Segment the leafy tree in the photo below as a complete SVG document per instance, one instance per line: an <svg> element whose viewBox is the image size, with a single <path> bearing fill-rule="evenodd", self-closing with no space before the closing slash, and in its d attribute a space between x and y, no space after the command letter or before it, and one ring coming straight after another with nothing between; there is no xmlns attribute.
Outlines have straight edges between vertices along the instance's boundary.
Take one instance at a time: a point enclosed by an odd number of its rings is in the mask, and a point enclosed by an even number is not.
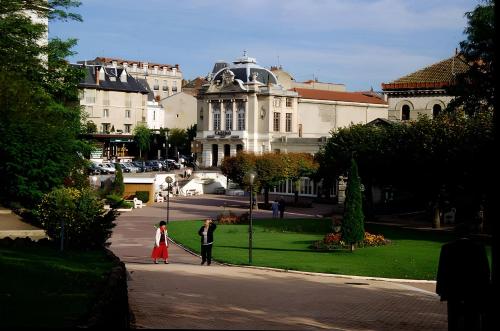
<svg viewBox="0 0 500 331"><path fill-rule="evenodd" d="M174 147L174 152L176 158L178 154L178 150L184 150L186 147L188 143L188 136L185 129L174 128L170 130L169 138L168 139L170 144Z"/></svg>
<svg viewBox="0 0 500 331"><path fill-rule="evenodd" d="M296 204L298 201L298 189L301 177L313 177L318 169L318 165L315 161L312 155L305 153L288 153L282 155L282 166L284 170L284 178L292 180L294 187L294 199Z"/></svg>
<svg viewBox="0 0 500 331"><path fill-rule="evenodd" d="M261 188L264 189L264 202L267 206L269 203L269 191L272 187L276 186L279 182L285 179L285 168L283 162L283 154L271 153L267 153L256 157L255 162L256 178L260 184Z"/></svg>
<svg viewBox="0 0 500 331"><path fill-rule="evenodd" d="M115 173L114 188L114 192L116 195L123 196L125 189L123 178L123 172L121 167L117 164L115 164Z"/></svg>
<svg viewBox="0 0 500 331"><path fill-rule="evenodd" d="M356 244L364 239L364 217L362 207L362 202L361 183L358 174L357 164L354 159L352 159L347 182L345 206L342 224L342 240L350 245L352 252Z"/></svg>
<svg viewBox="0 0 500 331"><path fill-rule="evenodd" d="M44 193L59 185L74 182L70 177L81 173L81 156L87 147L77 139L81 129L81 114L78 104L78 92L77 85L81 73L77 70L71 70L63 58L71 53L70 48L74 45L74 41L51 40L45 44L46 25L32 21L26 13L30 12L47 19L73 19L82 20L79 16L65 11L70 7L79 5L79 1L48 1L36 0L30 1L13 0L0 2L0 83L0 136L9 138L0 140L0 180L3 184L3 188L0 192L0 198L5 203L18 202L27 207L32 207L37 203Z"/></svg>
<svg viewBox="0 0 500 331"><path fill-rule="evenodd" d="M450 93L456 96L448 106L448 110L453 111L458 108L462 108L467 114L473 114L482 111L489 111L493 110L495 101L495 45L494 41L495 37L495 0L487 0L482 4L478 5L474 10L465 14L467 18L468 22L467 26L464 31L467 40L460 42L460 52L463 57L465 62L469 64L469 70L463 74L459 75L455 85L450 88Z"/></svg>
<svg viewBox="0 0 500 331"><path fill-rule="evenodd" d="M187 147L188 153L191 153L191 144L197 134L197 124L193 124L193 125L189 127L186 131L187 135Z"/></svg>
<svg viewBox="0 0 500 331"><path fill-rule="evenodd" d="M57 241L61 241L61 230L64 225L64 242L66 247L81 248L97 248L109 245L105 242L110 238L117 215L117 211L113 209L106 211L102 200L90 189L79 190L74 188L57 188L46 194L37 208L37 214L43 227L50 239Z"/></svg>
<svg viewBox="0 0 500 331"><path fill-rule="evenodd" d="M142 123L139 123L134 129L133 133L134 135L134 139L138 145L139 150L140 154L140 158L142 159L142 152L144 151L148 151L150 147L151 133L150 129L148 128L146 124Z"/></svg>

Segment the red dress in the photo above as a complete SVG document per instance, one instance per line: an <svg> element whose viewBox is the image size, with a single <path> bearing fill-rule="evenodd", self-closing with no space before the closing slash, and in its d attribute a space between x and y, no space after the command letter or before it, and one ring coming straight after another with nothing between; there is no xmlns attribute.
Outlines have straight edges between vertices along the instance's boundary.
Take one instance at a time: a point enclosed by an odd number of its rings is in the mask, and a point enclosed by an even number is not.
<svg viewBox="0 0 500 331"><path fill-rule="evenodd" d="M160 241L159 242L159 246L153 248L152 255L151 253L151 258L155 259L160 259L167 260L168 258L168 248L166 244L166 240L164 231L161 231Z"/></svg>

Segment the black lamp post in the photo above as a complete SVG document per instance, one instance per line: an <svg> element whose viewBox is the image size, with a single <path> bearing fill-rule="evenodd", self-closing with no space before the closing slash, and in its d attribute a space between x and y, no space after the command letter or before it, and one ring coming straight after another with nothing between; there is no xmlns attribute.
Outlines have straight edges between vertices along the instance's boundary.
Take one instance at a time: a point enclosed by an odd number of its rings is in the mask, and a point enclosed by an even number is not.
<svg viewBox="0 0 500 331"><path fill-rule="evenodd" d="M168 160L168 156L169 142L168 144L169 136L169 131L171 131L167 128L165 131L165 146L166 150L165 161L166 159L167 172L170 170L169 162L167 160Z"/></svg>
<svg viewBox="0 0 500 331"><path fill-rule="evenodd" d="M173 180L171 177L167 176L165 180L165 181L167 184L167 219L166 223L169 224L169 200L171 188L171 184Z"/></svg>
<svg viewBox="0 0 500 331"><path fill-rule="evenodd" d="M253 200L253 186L256 175L255 172L252 171L248 173L248 178L250 186L250 198L249 219L249 263L251 266L252 262L252 254L253 226L252 218Z"/></svg>

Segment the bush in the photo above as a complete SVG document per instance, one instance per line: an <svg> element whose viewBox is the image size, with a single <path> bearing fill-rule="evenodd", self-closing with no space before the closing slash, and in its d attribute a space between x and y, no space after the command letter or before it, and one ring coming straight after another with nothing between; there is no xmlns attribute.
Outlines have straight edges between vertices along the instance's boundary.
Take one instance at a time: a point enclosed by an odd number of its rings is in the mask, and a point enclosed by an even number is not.
<svg viewBox="0 0 500 331"><path fill-rule="evenodd" d="M136 191L136 198L140 200L145 203L147 203L149 200L149 191Z"/></svg>
<svg viewBox="0 0 500 331"><path fill-rule="evenodd" d="M250 213L246 212L240 215L237 215L230 211L228 211L217 215L216 220L217 224L244 224L248 223L249 218L249 214Z"/></svg>
<svg viewBox="0 0 500 331"><path fill-rule="evenodd" d="M64 241L66 246L77 248L93 248L107 246L106 241L110 238L118 212L114 209L107 211L104 208L104 204L96 195L92 190L88 189L79 190L74 188L57 188L46 194L44 196L36 211L41 223L47 234L51 239L57 241L61 240L61 222L64 222Z"/></svg>
<svg viewBox="0 0 500 331"><path fill-rule="evenodd" d="M110 203L111 208L129 208L133 205L131 203L124 201L126 200L119 195L113 194L109 194L111 195L106 196L106 201L109 205Z"/></svg>

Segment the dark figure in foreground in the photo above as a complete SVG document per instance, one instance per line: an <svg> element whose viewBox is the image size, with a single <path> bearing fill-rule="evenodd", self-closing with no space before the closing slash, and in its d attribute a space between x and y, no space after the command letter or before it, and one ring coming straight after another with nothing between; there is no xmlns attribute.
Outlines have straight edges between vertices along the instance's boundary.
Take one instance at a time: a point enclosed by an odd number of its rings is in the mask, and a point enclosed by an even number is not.
<svg viewBox="0 0 500 331"><path fill-rule="evenodd" d="M280 218L283 218L284 217L285 207L285 200L281 197L278 203L278 207L280 214Z"/></svg>
<svg viewBox="0 0 500 331"><path fill-rule="evenodd" d="M437 275L436 292L441 297L441 301L447 301L448 313L448 330L480 331L488 330L487 324L491 324L486 319L488 309L491 304L489 299L490 277L490 271L489 264L484 246L474 241L468 237L468 226L459 223L456 228L458 239L443 245L441 249Z"/></svg>
<svg viewBox="0 0 500 331"><path fill-rule="evenodd" d="M206 219L204 225L199 229L198 233L201 238L201 252L202 260L201 264L202 266L206 261L208 266L211 264L212 251L213 241L213 233L217 227L215 223L214 223L212 219Z"/></svg>

